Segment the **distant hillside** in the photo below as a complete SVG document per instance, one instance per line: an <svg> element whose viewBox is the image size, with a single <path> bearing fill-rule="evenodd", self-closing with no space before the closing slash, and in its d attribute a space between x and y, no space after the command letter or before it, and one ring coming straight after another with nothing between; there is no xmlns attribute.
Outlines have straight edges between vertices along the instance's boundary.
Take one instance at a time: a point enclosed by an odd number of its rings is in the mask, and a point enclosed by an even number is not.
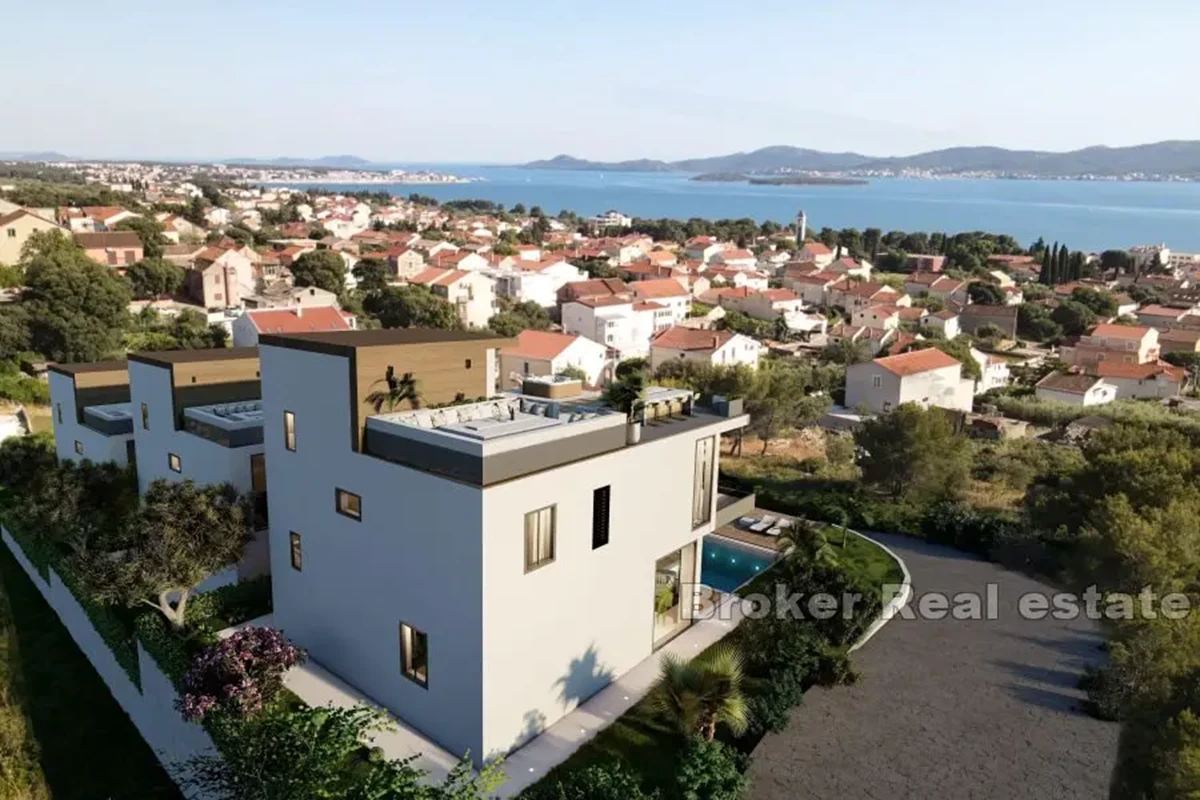
<svg viewBox="0 0 1200 800"><path fill-rule="evenodd" d="M69 161L74 159L59 152L0 152L0 161L19 161L40 162L45 161L54 162Z"/></svg>
<svg viewBox="0 0 1200 800"><path fill-rule="evenodd" d="M582 170L635 171L675 171L709 173L756 173L795 170L819 172L929 170L945 174L984 171L1052 177L1097 176L1120 176L1136 173L1200 178L1200 141L1165 141L1159 143L1117 148L1097 146L1061 153L1007 149L995 147L956 147L900 157L878 157L852 153L832 153L787 146L772 146L746 153L677 161L641 160L614 162L596 162L565 155L524 165L529 168Z"/></svg>

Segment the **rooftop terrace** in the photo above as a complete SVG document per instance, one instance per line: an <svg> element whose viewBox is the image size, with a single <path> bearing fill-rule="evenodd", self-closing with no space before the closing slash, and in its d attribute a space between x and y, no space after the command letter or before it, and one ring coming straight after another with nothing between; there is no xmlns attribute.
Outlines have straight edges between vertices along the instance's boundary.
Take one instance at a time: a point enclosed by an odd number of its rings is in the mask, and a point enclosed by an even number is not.
<svg viewBox="0 0 1200 800"><path fill-rule="evenodd" d="M83 409L83 423L87 427L109 436L127 434L132 434L133 426L131 404L127 402L90 406Z"/></svg>
<svg viewBox="0 0 1200 800"><path fill-rule="evenodd" d="M184 429L192 433L227 447L237 447L263 443L263 414L261 400L249 400L190 407L183 410Z"/></svg>

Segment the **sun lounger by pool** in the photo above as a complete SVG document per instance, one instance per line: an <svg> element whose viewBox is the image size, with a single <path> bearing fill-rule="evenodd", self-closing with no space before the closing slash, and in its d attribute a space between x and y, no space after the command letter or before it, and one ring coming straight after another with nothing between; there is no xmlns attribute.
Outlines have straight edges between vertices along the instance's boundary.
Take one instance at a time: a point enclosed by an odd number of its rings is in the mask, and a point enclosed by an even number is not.
<svg viewBox="0 0 1200 800"><path fill-rule="evenodd" d="M779 536L782 532L783 528L779 526L775 526L767 530L765 534L769 536Z"/></svg>
<svg viewBox="0 0 1200 800"><path fill-rule="evenodd" d="M757 519L751 516L743 516L738 519L738 524L744 527L748 528L757 523Z"/></svg>
<svg viewBox="0 0 1200 800"><path fill-rule="evenodd" d="M750 527L750 531L762 533L766 531L770 528L774 526L778 518L772 515L769 515L764 517L756 524Z"/></svg>

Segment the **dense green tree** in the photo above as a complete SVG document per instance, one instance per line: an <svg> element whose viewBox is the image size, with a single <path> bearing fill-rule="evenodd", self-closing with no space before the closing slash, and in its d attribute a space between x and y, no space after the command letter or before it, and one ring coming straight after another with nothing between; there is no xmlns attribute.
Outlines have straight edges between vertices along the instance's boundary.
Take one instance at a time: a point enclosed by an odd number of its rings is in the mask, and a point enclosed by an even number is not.
<svg viewBox="0 0 1200 800"><path fill-rule="evenodd" d="M161 612L175 630L185 625L188 600L198 585L208 577L236 563L242 556L251 536L249 510L245 501L230 484L198 487L190 480L179 482L158 480L151 483L143 497L143 503L131 528L135 538L117 559L104 554L91 559L87 571L89 583L96 598L103 602L123 602L132 607L146 605Z"/></svg>
<svg viewBox="0 0 1200 800"><path fill-rule="evenodd" d="M21 300L26 313L30 348L53 360L67 362L100 360L117 349L120 336L127 324L130 293L126 282L112 271L94 262L72 241L56 230L44 233L34 233L26 244L22 258L26 284Z"/></svg>
<svg viewBox="0 0 1200 800"><path fill-rule="evenodd" d="M390 274L387 266L383 261L365 254L353 268L353 274L357 282L359 291L365 294L378 294L388 286Z"/></svg>
<svg viewBox="0 0 1200 800"><path fill-rule="evenodd" d="M938 408L926 409L911 403L904 403L890 413L865 420L853 436L861 454L860 463L864 481L889 493L893 498L924 502L956 498L965 487L969 476L970 442L955 432L948 416Z"/></svg>
<svg viewBox="0 0 1200 800"><path fill-rule="evenodd" d="M983 305L1003 305L1005 301L1005 296L1000 287L992 283L981 281L976 281L968 284L968 295L971 301Z"/></svg>
<svg viewBox="0 0 1200 800"><path fill-rule="evenodd" d="M514 337L524 330L536 330L543 331L549 329L552 321L548 311L537 303L530 301L524 301L519 303L511 304L489 320L489 328L502 336Z"/></svg>
<svg viewBox="0 0 1200 800"><path fill-rule="evenodd" d="M1108 318L1116 315L1118 308L1116 298L1109 292L1084 286L1074 288L1071 295L1071 300L1086 307L1099 317Z"/></svg>
<svg viewBox="0 0 1200 800"><path fill-rule="evenodd" d="M302 254L292 263L291 270L296 286L314 286L340 295L345 290L345 262L340 253L327 249L319 249Z"/></svg>
<svg viewBox="0 0 1200 800"><path fill-rule="evenodd" d="M175 294L182 290L185 274L183 268L171 262L147 255L145 259L127 268L126 275L130 283L134 299L152 299Z"/></svg>
<svg viewBox="0 0 1200 800"><path fill-rule="evenodd" d="M418 285L390 286L376 295L369 296L363 300L364 310L385 328L416 327L456 330L462 329L463 325L454 307L445 300L433 294L427 287Z"/></svg>
<svg viewBox="0 0 1200 800"><path fill-rule="evenodd" d="M1051 320L1060 326L1065 334L1069 336L1077 336L1082 334L1097 322L1098 318L1095 312L1085 304L1074 300L1063 300L1050 314Z"/></svg>
<svg viewBox="0 0 1200 800"><path fill-rule="evenodd" d="M792 430L813 425L824 415L831 403L828 393L812 394L814 373L810 366L766 362L760 365L746 400L746 409L752 419L748 428L761 439L765 455L772 439Z"/></svg>
<svg viewBox="0 0 1200 800"><path fill-rule="evenodd" d="M1018 309L1018 324L1017 329L1018 335L1026 339L1042 342L1054 341L1063 334L1062 326L1051 318L1051 310L1042 305L1031 302L1025 302Z"/></svg>
<svg viewBox="0 0 1200 800"><path fill-rule="evenodd" d="M1132 260L1128 252L1123 250L1106 250L1099 255L1099 268L1104 276L1115 278L1121 274L1132 271Z"/></svg>
<svg viewBox="0 0 1200 800"><path fill-rule="evenodd" d="M819 357L824 361L845 366L867 362L871 360L871 355L868 344L862 341L852 341L848 339L842 339L824 346Z"/></svg>
<svg viewBox="0 0 1200 800"><path fill-rule="evenodd" d="M739 800L748 785L742 758L734 748L719 741L708 741L700 737L693 737L684 750L676 774L676 789L679 800Z"/></svg>
<svg viewBox="0 0 1200 800"><path fill-rule="evenodd" d="M163 255L164 249L169 243L164 234L163 226L152 218L143 216L138 216L125 219L116 224L115 229L132 231L137 234L143 246L144 257L148 259L160 259Z"/></svg>

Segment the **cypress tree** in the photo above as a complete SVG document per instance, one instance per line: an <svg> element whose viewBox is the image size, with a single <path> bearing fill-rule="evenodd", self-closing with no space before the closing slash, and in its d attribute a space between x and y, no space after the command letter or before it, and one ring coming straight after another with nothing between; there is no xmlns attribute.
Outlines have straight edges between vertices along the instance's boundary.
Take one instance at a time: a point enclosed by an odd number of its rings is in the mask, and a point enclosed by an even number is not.
<svg viewBox="0 0 1200 800"><path fill-rule="evenodd" d="M1058 270L1058 254L1059 250L1058 243L1055 242L1052 249L1049 264L1050 269L1048 281L1048 285L1053 286L1057 285L1058 279L1057 268Z"/></svg>
<svg viewBox="0 0 1200 800"><path fill-rule="evenodd" d="M1059 251L1059 262L1056 271L1056 276L1060 283L1070 280L1069 255L1069 249L1064 243Z"/></svg>
<svg viewBox="0 0 1200 800"><path fill-rule="evenodd" d="M1049 247L1045 247L1042 252L1041 269L1039 275L1039 283L1049 286L1050 276L1051 252Z"/></svg>

